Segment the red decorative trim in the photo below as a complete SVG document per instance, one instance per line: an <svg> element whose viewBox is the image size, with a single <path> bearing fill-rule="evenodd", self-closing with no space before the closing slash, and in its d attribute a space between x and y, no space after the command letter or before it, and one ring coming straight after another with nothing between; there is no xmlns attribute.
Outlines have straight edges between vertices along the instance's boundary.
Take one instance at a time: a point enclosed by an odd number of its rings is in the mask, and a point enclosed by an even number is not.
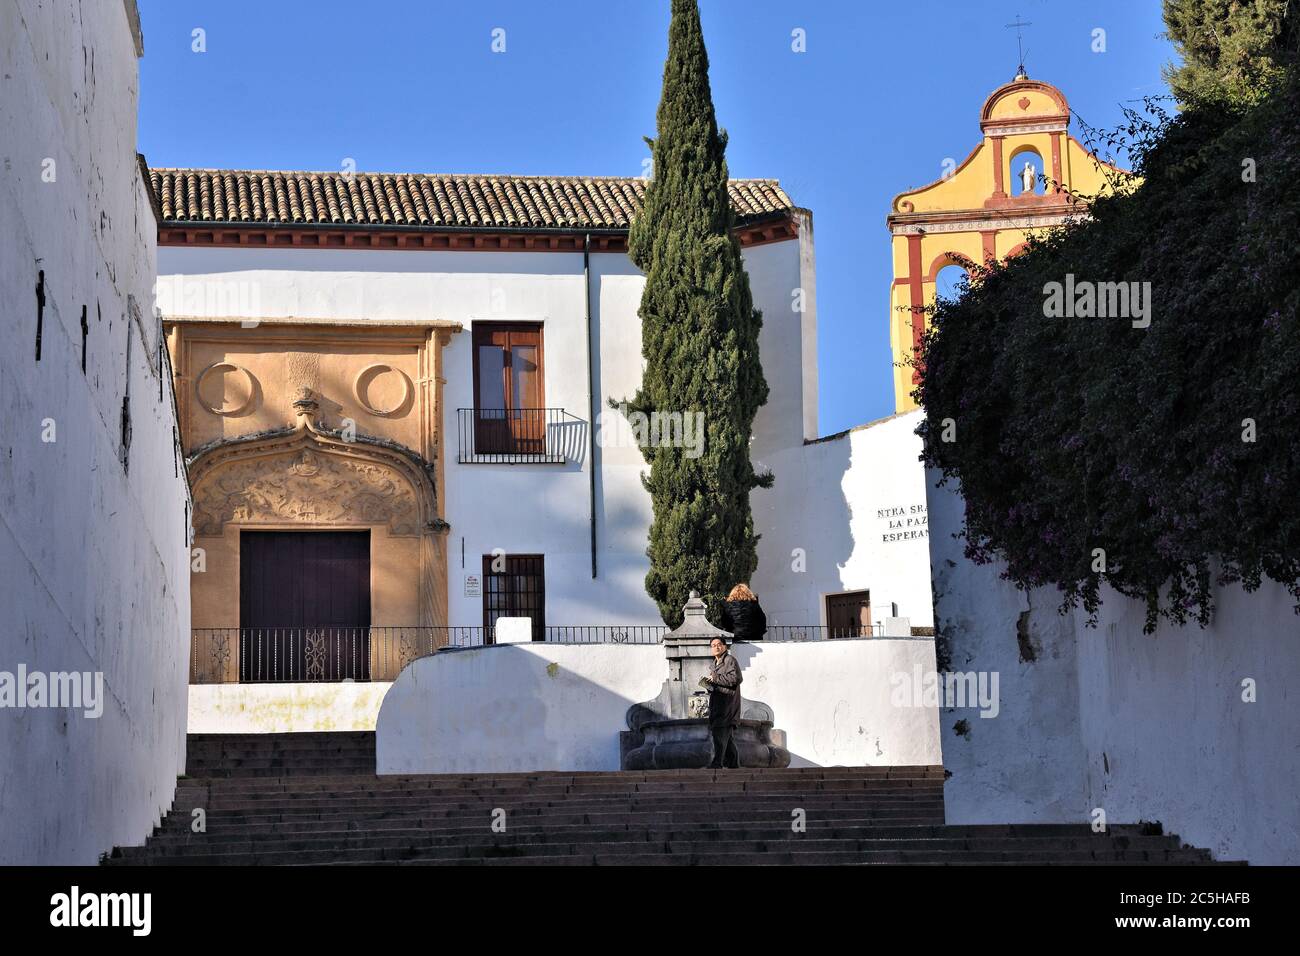
<svg viewBox="0 0 1300 956"><path fill-rule="evenodd" d="M997 230L981 230L982 249L983 255L986 263L996 260L996 240Z"/></svg>
<svg viewBox="0 0 1300 956"><path fill-rule="evenodd" d="M924 304L924 296L922 283L921 236L917 235L907 235L910 285L910 300L914 355L920 350L925 323ZM912 379L914 385L920 383L920 371L919 366L914 365Z"/></svg>
<svg viewBox="0 0 1300 956"><path fill-rule="evenodd" d="M1059 114L1036 114L1029 115L987 120L982 123L982 128L987 134L992 135L1001 130L1009 128L1018 128L1038 124L1064 124L1068 121Z"/></svg>
<svg viewBox="0 0 1300 956"><path fill-rule="evenodd" d="M1060 90L1050 84L1036 80L1024 79L1014 81L999 88L989 95L981 109L980 118L982 128L991 125L996 125L1002 121L991 118L992 109L1002 97L1031 90L1044 93L1056 103L1060 110L1058 114L1037 115L1030 117L1021 116L1014 119L1016 125L1028 122L1053 120L1069 116L1069 104Z"/></svg>
<svg viewBox="0 0 1300 956"><path fill-rule="evenodd" d="M926 275L927 281L936 282L940 270L950 265L955 265L962 268L969 276L975 265L968 257L958 253L949 251L940 254L933 261Z"/></svg>
<svg viewBox="0 0 1300 956"><path fill-rule="evenodd" d="M939 178L929 183L897 194L891 202L891 209L897 210L903 213L910 213L914 211L914 204L905 197L918 195L945 182L961 173L975 158L980 152L984 145L982 141L976 145L968 155L954 170L951 174Z"/></svg>
<svg viewBox="0 0 1300 956"><path fill-rule="evenodd" d="M229 246L271 248L321 248L456 251L495 251L581 252L585 231L567 233L513 233L450 231L445 232L362 229L337 230L329 227L291 228L269 227L261 224L199 225L164 225L159 228L158 244L165 246ZM741 245L747 247L796 238L799 232L795 219L791 217L738 228L735 233ZM597 252L626 253L628 239L625 233L592 233L591 250Z"/></svg>
<svg viewBox="0 0 1300 956"><path fill-rule="evenodd" d="M990 218L989 208L1005 209L1036 216L1049 215L1074 215L1080 212L1081 203L1077 203L1067 194L1063 196L1036 195L1025 197L1005 197L1000 200L990 199L985 201L983 208L962 210L938 210L907 214L893 214L887 217L887 225L892 228L903 225L931 226L941 224L983 221Z"/></svg>
<svg viewBox="0 0 1300 956"><path fill-rule="evenodd" d="M1001 136L992 138L993 147L994 191L991 198L997 199L1006 197L1003 163L1003 141Z"/></svg>
<svg viewBox="0 0 1300 956"><path fill-rule="evenodd" d="M1061 145L1061 132L1053 132L1051 136L1051 148L1052 176L1054 183L1050 191L1058 194L1063 191Z"/></svg>
<svg viewBox="0 0 1300 956"><path fill-rule="evenodd" d="M1032 193L1024 193L1014 196L995 197L985 201L984 205L985 209L1028 209L1039 213L1045 208L1057 209L1063 205L1061 199L1050 190L1042 194ZM1074 208L1067 205L1063 212L1077 212Z"/></svg>

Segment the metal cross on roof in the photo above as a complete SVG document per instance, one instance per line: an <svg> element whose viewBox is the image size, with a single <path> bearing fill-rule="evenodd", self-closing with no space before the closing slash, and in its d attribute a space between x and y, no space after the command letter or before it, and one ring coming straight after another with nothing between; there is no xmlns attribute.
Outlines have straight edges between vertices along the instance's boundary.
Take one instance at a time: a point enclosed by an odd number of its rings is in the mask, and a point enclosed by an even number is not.
<svg viewBox="0 0 1300 956"><path fill-rule="evenodd" d="M1022 28L1032 26L1032 22L1022 21L1017 12L1015 21L1004 26L1009 29L1014 27L1017 31L1017 41L1019 57L1019 64L1017 72L1017 76L1028 76L1024 65L1027 51L1023 50L1022 39Z"/></svg>

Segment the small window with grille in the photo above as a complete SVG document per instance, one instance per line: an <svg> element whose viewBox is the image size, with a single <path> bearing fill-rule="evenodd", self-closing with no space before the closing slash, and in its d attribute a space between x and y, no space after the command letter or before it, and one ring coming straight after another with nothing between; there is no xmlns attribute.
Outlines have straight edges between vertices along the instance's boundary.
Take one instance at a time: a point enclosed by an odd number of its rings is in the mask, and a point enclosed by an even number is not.
<svg viewBox="0 0 1300 956"><path fill-rule="evenodd" d="M483 555L482 595L483 607L483 625L491 635L498 618L528 616L532 621L532 636L534 641L545 640L545 583L543 555Z"/></svg>

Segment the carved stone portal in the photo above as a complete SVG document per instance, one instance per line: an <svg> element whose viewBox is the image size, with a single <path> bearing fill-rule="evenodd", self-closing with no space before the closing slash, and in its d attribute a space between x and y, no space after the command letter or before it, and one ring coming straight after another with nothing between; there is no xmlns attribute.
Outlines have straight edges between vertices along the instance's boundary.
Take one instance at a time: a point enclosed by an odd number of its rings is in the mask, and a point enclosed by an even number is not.
<svg viewBox="0 0 1300 956"><path fill-rule="evenodd" d="M242 525L297 523L323 525L387 524L392 536L415 536L421 532L420 508L415 490L405 476L384 463L305 447L283 452L237 459L215 467L197 482L194 492L194 528L199 535L220 535L225 524L232 521Z"/></svg>

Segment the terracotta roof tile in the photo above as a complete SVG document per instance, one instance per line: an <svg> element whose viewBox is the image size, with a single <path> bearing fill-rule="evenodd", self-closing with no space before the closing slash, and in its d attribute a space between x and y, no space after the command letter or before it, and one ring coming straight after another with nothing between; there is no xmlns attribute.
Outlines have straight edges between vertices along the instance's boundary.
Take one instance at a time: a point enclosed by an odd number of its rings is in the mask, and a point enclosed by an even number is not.
<svg viewBox="0 0 1300 956"><path fill-rule="evenodd" d="M647 182L636 178L434 175L151 168L150 179L164 222L285 223L332 225L372 224L416 228L625 230L643 205ZM776 180L731 180L728 191L739 224L795 208Z"/></svg>

